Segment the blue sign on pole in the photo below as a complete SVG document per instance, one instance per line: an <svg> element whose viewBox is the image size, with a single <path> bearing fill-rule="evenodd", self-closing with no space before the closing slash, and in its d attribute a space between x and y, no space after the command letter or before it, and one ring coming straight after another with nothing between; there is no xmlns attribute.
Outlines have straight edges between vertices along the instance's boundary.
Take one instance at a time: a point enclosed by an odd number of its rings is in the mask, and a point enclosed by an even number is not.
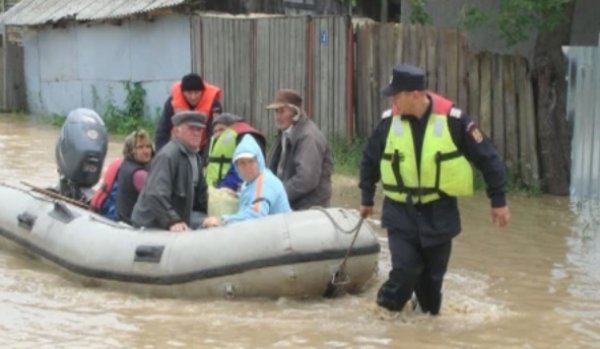
<svg viewBox="0 0 600 349"><path fill-rule="evenodd" d="M321 46L327 46L328 44L328 34L326 30L321 30L320 32L319 39Z"/></svg>

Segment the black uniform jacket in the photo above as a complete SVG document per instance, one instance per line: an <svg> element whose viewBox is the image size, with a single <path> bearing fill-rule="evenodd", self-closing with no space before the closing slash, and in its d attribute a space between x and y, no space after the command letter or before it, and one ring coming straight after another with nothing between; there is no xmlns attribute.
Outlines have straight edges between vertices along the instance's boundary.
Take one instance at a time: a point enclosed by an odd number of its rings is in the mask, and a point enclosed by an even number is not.
<svg viewBox="0 0 600 349"><path fill-rule="evenodd" d="M383 205L382 216L382 225L391 232L402 234L403 238L411 242L418 243L425 247L433 246L447 241L460 233L461 227L457 201L456 197L443 197L438 200L425 204L408 205L385 197ZM493 144L490 140L465 113L455 109L448 118L450 132L453 140L459 151L481 171L487 186L487 194L491 201L492 207L501 207L506 205L506 177L503 163ZM380 160L385 148L386 140L391 125L392 117L381 120L373 132L364 148L360 171L361 206L374 206L375 185L380 179ZM401 116L410 122L417 160L420 164L420 159L424 135L431 111L431 102L430 107L420 119L413 116Z"/></svg>

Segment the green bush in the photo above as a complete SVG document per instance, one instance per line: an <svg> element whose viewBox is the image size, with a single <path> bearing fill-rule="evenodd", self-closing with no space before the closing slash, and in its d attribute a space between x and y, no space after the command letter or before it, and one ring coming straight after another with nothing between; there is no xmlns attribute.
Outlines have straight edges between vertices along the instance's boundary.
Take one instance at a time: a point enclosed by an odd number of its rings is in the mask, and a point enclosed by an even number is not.
<svg viewBox="0 0 600 349"><path fill-rule="evenodd" d="M144 114L145 105L144 100L146 92L138 81L133 83L126 82L125 87L127 91L127 95L124 108L119 108L110 103L107 105L106 110L102 116L109 133L125 135L137 129L143 128L148 131L153 136L156 129L156 123Z"/></svg>

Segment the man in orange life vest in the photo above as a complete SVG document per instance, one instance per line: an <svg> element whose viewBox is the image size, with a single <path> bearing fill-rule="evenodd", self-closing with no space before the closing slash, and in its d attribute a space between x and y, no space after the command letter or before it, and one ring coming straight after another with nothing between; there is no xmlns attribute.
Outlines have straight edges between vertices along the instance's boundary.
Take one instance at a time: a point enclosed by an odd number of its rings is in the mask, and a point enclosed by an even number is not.
<svg viewBox="0 0 600 349"><path fill-rule="evenodd" d="M199 148L201 153L206 149L212 129L212 124L213 116L222 113L221 96L222 93L220 88L214 85L204 82L200 75L191 73L184 76L180 82L175 83L172 87L170 96L166 101L164 105L162 114L157 127L155 139L155 144L157 153L171 139L171 135L173 124L171 119L174 114L185 111L196 111L202 113L207 116L206 127L203 131Z"/></svg>

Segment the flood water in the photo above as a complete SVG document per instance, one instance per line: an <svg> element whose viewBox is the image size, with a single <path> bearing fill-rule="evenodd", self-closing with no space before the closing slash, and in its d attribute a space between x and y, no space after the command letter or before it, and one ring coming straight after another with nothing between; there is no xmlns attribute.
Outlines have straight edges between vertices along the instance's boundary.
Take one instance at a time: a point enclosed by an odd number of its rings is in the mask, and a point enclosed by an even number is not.
<svg viewBox="0 0 600 349"><path fill-rule="evenodd" d="M55 268L24 252L0 249L0 347L39 348L182 348L494 348L600 348L600 232L594 223L582 222L571 212L568 199L549 196L533 197L517 194L509 196L513 219L508 229L491 226L488 203L483 192L472 198L461 201L463 232L454 242L454 249L444 287L444 301L441 315L437 317L410 314L394 320L379 318L374 310L375 293L389 270L389 256L384 231L379 232L382 245L379 276L374 284L362 294L334 299L301 300L279 299L226 300L222 299L194 300L147 297L135 294L79 284L60 275ZM54 162L54 147L58 130L15 121L0 116L0 181L25 181L42 186L54 184L57 178ZM357 179L335 177L335 206L356 207L358 203ZM119 155L121 144L111 143L108 159Z"/></svg>

